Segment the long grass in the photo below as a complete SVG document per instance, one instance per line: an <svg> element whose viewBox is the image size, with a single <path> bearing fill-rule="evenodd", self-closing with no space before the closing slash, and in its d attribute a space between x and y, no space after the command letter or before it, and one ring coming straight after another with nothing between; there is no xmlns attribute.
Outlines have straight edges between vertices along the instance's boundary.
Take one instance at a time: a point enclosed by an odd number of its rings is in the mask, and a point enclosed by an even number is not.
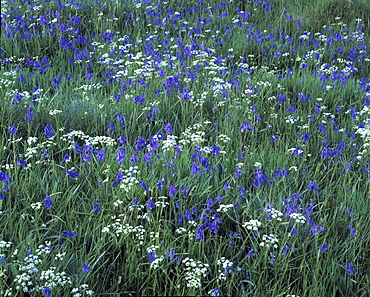
<svg viewBox="0 0 370 297"><path fill-rule="evenodd" d="M369 26L370 4L366 0L294 1L132 1L45 0L41 1L1 1L0 156L0 296L9 296L356 296L368 296L370 289L370 221L369 217L370 171L369 159L370 129Z"/></svg>

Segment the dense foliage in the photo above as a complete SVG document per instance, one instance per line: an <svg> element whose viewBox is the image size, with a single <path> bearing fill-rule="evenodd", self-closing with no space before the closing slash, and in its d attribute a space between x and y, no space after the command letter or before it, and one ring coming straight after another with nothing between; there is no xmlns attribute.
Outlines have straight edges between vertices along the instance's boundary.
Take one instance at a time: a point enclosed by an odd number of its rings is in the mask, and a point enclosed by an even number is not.
<svg viewBox="0 0 370 297"><path fill-rule="evenodd" d="M5 296L199 296L368 296L370 285L370 157L370 57L370 4L366 0L254 1L66 0L1 0L0 93L0 295Z"/></svg>

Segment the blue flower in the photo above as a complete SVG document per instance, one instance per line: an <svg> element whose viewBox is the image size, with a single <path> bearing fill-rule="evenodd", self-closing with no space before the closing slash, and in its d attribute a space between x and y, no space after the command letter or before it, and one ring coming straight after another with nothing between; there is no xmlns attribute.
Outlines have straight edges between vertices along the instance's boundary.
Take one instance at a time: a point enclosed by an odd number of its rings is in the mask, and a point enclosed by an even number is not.
<svg viewBox="0 0 370 297"><path fill-rule="evenodd" d="M48 138L50 139L51 138L54 136L55 136L55 132L53 130L52 126L48 124L47 124L44 129L44 133L47 137Z"/></svg>
<svg viewBox="0 0 370 297"><path fill-rule="evenodd" d="M251 131L252 129L252 128L247 122L243 122L240 128L240 131L243 132L245 131L243 130L246 130Z"/></svg>
<svg viewBox="0 0 370 297"><path fill-rule="evenodd" d="M98 203L96 203L92 205L92 211L95 211L96 213L100 213L99 206L102 204Z"/></svg>
<svg viewBox="0 0 370 297"><path fill-rule="evenodd" d="M69 175L71 178L76 179L78 176L79 178L78 170L76 169L72 169L68 170L64 170L64 173Z"/></svg>
<svg viewBox="0 0 370 297"><path fill-rule="evenodd" d="M83 272L87 272L90 271L89 264L90 263L86 263L85 265L84 263L82 270Z"/></svg>
<svg viewBox="0 0 370 297"><path fill-rule="evenodd" d="M117 156L118 165L121 165L125 157L125 150L122 149L118 149Z"/></svg>
<svg viewBox="0 0 370 297"><path fill-rule="evenodd" d="M49 210L53 204L53 203L49 196L47 195L45 198L44 202L44 206L45 206L47 210Z"/></svg>
<svg viewBox="0 0 370 297"><path fill-rule="evenodd" d="M61 236L68 237L77 237L77 235L72 231L62 231L62 232Z"/></svg>
<svg viewBox="0 0 370 297"><path fill-rule="evenodd" d="M51 297L51 291L49 287L45 287L43 290L43 292L45 295L45 297Z"/></svg>
<svg viewBox="0 0 370 297"><path fill-rule="evenodd" d="M358 273L353 269L353 267L352 262L348 262L350 263L344 263L341 265L342 267L347 266L347 270L349 274L350 275L354 275Z"/></svg>

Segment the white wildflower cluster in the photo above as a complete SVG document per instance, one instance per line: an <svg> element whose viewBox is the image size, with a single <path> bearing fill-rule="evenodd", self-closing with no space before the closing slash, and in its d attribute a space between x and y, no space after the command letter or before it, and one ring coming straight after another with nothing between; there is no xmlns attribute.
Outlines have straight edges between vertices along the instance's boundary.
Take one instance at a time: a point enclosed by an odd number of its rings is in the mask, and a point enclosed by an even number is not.
<svg viewBox="0 0 370 297"><path fill-rule="evenodd" d="M132 188L134 185L139 183L139 180L135 177L140 174L140 171L138 171L138 167L135 165L128 168L129 169L120 170L124 175L120 182L120 188L124 190L125 192L129 192Z"/></svg>
<svg viewBox="0 0 370 297"><path fill-rule="evenodd" d="M207 277L207 273L209 265L208 264L204 264L200 261L197 261L191 258L186 257L182 262L186 267L185 269L186 273L185 279L187 283L187 287L190 288L194 288L198 289L201 288L202 278L203 276L203 278Z"/></svg>
<svg viewBox="0 0 370 297"><path fill-rule="evenodd" d="M30 253L21 261L17 261L19 274L14 277L15 291L43 293L44 288L48 287L51 291L55 288L60 287L68 287L72 285L72 278L63 271L59 272L56 267L49 267L45 270L42 269L44 255L50 254L52 250L48 243L45 245L41 245L36 249L34 254ZM13 293L11 289L6 292L5 296L9 296Z"/></svg>
<svg viewBox="0 0 370 297"><path fill-rule="evenodd" d="M294 219L296 223L300 223L304 224L306 221L306 217L299 213L293 213L288 216L293 219Z"/></svg>
<svg viewBox="0 0 370 297"><path fill-rule="evenodd" d="M242 226L247 228L248 230L257 231L259 230L257 229L261 226L261 222L257 220L250 220L250 221L243 223Z"/></svg>
<svg viewBox="0 0 370 297"><path fill-rule="evenodd" d="M199 129L203 129L203 125L198 123L199 124L193 124L195 125L188 127L183 133L182 131L182 136L178 143L180 143L184 145L189 144L199 145L204 143L205 141L205 132Z"/></svg>
<svg viewBox="0 0 370 297"><path fill-rule="evenodd" d="M62 110L50 110L49 113L49 115L53 115L52 116L57 114L62 113Z"/></svg>
<svg viewBox="0 0 370 297"><path fill-rule="evenodd" d="M114 234L118 237L122 235L131 235L137 246L139 246L143 245L144 241L144 237L146 233L145 229L142 225L132 226L128 224L123 224L123 223L120 218L116 218L114 223L108 225L102 229L103 234L104 233L109 233Z"/></svg>
<svg viewBox="0 0 370 297"><path fill-rule="evenodd" d="M224 134L220 134L217 136L217 140L222 143L227 144L225 143L229 143L231 142L231 138L228 136Z"/></svg>
<svg viewBox="0 0 370 297"><path fill-rule="evenodd" d="M229 211L229 210L234 208L234 205L233 204L229 204L225 205L226 204L220 204L218 210L217 208L216 212L223 212L225 213Z"/></svg>
<svg viewBox="0 0 370 297"><path fill-rule="evenodd" d="M150 265L150 268L155 269L159 267L161 262L165 259L164 255L157 256L156 252L158 248L159 250L160 246L153 245L147 248L148 255L150 253L154 253L154 258Z"/></svg>
<svg viewBox="0 0 370 297"><path fill-rule="evenodd" d="M362 150L357 157L358 160L362 160L364 156L368 155L369 154L369 150L368 149L370 146L370 118L366 118L368 119L364 120L364 124L362 128L356 127L353 128L356 129L355 134L358 134L363 139L364 143L362 147ZM366 105L360 113L361 115L364 114L370 115L370 110Z"/></svg>
<svg viewBox="0 0 370 297"><path fill-rule="evenodd" d="M91 136L87 135L82 131L78 130L74 130L70 132L61 136L61 140L68 142L71 144L69 148L69 149L73 149L75 140L81 140L85 142L85 144L96 145L101 144L99 145L105 146L103 145L109 146L113 146L117 144L117 143L113 138L106 136Z"/></svg>
<svg viewBox="0 0 370 297"><path fill-rule="evenodd" d="M271 216L271 219L274 219L278 221L282 221L283 213L278 210L275 209L271 207L267 207L269 208L265 208L264 210L267 214Z"/></svg>
<svg viewBox="0 0 370 297"><path fill-rule="evenodd" d="M79 287L75 288L74 287L71 291L72 295L73 293L72 297L81 297L86 295L89 296L91 296L95 293L91 290L88 290L88 285L86 284L81 284Z"/></svg>
<svg viewBox="0 0 370 297"><path fill-rule="evenodd" d="M168 198L165 196L161 196L157 198L162 200L160 201L155 202L155 206L157 207L161 207L164 208L169 205L169 202L163 200L165 200Z"/></svg>
<svg viewBox="0 0 370 297"><path fill-rule="evenodd" d="M2 240L0 242L0 267L7 263L6 262L4 259L6 258L6 254L2 252L4 250L11 247L12 243L13 242L9 242ZM4 280L6 275L4 270L0 268L0 283Z"/></svg>
<svg viewBox="0 0 370 297"><path fill-rule="evenodd" d="M25 152L24 157L26 161L36 156L40 158L40 155L42 160L40 160L36 161L36 164L40 162L44 162L48 160L49 157L50 159L50 151L53 147L57 145L56 143L50 140L46 140L45 142L39 143L32 147L28 147Z"/></svg>
<svg viewBox="0 0 370 297"><path fill-rule="evenodd" d="M217 265L221 266L220 267L218 270L219 274L218 279L221 280L226 280L228 272L228 271L234 267L234 263L224 257L221 257L221 258L217 260Z"/></svg>
<svg viewBox="0 0 370 297"><path fill-rule="evenodd" d="M162 149L164 152L173 150L173 149L177 144L176 140L177 136L173 135L167 135L167 137L166 139L162 141Z"/></svg>
<svg viewBox="0 0 370 297"><path fill-rule="evenodd" d="M278 240L274 235L269 233L270 234L264 235L262 237L262 241L259 245L262 247L269 247L271 246L275 248L278 248Z"/></svg>
<svg viewBox="0 0 370 297"><path fill-rule="evenodd" d="M30 207L31 205L31 209L32 208L36 210L37 210L41 209L42 205L42 203L41 202L37 202L35 203L31 203Z"/></svg>

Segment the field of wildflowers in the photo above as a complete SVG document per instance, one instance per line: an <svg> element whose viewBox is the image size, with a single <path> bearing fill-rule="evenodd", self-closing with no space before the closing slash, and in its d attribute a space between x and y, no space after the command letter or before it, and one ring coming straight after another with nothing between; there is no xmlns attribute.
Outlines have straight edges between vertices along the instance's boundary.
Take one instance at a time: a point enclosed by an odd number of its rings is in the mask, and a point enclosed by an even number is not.
<svg viewBox="0 0 370 297"><path fill-rule="evenodd" d="M307 296L370 296L370 282L370 3L365 0L239 1L117 0L1 0L0 91L0 296L7 296Z"/></svg>

